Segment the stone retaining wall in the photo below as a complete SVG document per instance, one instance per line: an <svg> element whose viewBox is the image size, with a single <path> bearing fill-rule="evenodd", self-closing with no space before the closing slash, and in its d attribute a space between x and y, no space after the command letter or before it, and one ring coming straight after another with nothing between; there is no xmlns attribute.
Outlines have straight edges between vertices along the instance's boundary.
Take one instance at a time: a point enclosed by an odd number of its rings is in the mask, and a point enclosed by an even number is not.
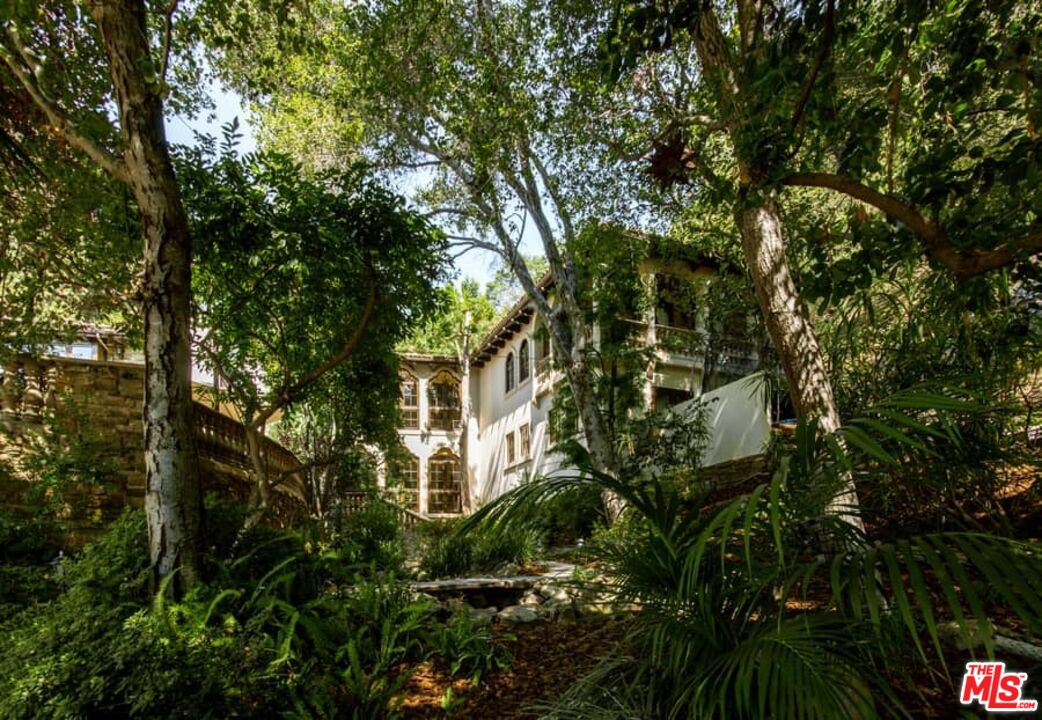
<svg viewBox="0 0 1042 720"><path fill-rule="evenodd" d="M69 494L77 499L67 510L83 524L103 524L125 506L142 506L145 490L144 443L142 412L144 389L144 367L134 363L51 358L41 359L20 358L5 365L0 384L0 464L10 469L6 479L0 470L0 505L22 506L31 473L30 463L48 443L87 448L86 455L112 471L110 485L103 489L89 486L69 488ZM204 488L241 499L249 496L248 464L239 439L227 430L242 429L237 421L220 416L230 426L215 433L214 411L200 406L197 432L200 448L200 467ZM290 524L303 519L302 489L299 482L286 483L283 492L275 493L277 524ZM290 452L271 441L272 453L282 465L297 463Z"/></svg>

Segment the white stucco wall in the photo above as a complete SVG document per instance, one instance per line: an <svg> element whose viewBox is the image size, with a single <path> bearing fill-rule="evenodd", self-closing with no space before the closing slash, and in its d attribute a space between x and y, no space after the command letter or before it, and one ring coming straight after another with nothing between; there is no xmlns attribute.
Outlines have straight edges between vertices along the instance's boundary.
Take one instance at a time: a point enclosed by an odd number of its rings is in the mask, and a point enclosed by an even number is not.
<svg viewBox="0 0 1042 720"><path fill-rule="evenodd" d="M420 361L403 362L403 369L409 369L419 380L421 428L399 430L403 443L420 461L420 511L427 512L427 460L441 448L446 447L459 456L461 432L467 433L471 506L476 508L514 488L530 474L554 472L561 467L562 458L549 447L549 412L553 402L553 382L564 381L560 378L537 377L537 343L533 336L539 324L534 313L500 348L481 353L492 356L481 366L471 368L470 394L473 413L468 428L457 431L433 431L427 428L428 406L427 383L444 364ZM702 464L709 465L761 453L770 431L767 407L755 382L743 379L724 386L699 398L676 406L681 412L695 402L707 403L712 436ZM649 384L659 387L681 389L698 395L702 385L702 359L666 356L660 357ZM529 357L529 376L507 392L505 374L507 357L513 351L515 377L519 377L521 344L526 340ZM531 443L529 458L522 458L519 428L529 424ZM516 459L508 467L506 453L507 434L515 435Z"/></svg>
<svg viewBox="0 0 1042 720"><path fill-rule="evenodd" d="M546 436L546 418L550 400L547 396L536 402L536 369L535 342L532 335L537 327L537 322L533 317L481 368L476 370L479 406L479 441L481 459L477 474L475 500L478 506L517 486L525 476L541 466L545 454ZM514 352L514 378L519 377L521 345L526 339L529 358L529 376L507 392L505 372L508 354ZM521 458L519 429L526 423L530 426L531 450L529 458ZM506 437L509 432L515 435L516 460L514 464L507 466Z"/></svg>
<svg viewBox="0 0 1042 720"><path fill-rule="evenodd" d="M706 466L750 456L762 452L770 434L770 424L767 404L757 378L750 376L721 387L698 398L676 406L675 412L682 413L691 410L694 403L703 403L708 409L708 423L712 434L701 464Z"/></svg>

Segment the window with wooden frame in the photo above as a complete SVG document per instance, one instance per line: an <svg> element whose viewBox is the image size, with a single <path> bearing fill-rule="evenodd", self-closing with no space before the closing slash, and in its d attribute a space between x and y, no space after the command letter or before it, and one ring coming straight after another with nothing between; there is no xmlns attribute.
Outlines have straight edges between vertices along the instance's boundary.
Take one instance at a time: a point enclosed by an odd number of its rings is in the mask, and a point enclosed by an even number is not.
<svg viewBox="0 0 1042 720"><path fill-rule="evenodd" d="M508 467L514 464L516 460L516 455L515 436L513 431L509 431L506 436L506 464Z"/></svg>
<svg viewBox="0 0 1042 720"><path fill-rule="evenodd" d="M530 354L529 343L526 338L521 344L519 350L518 364L519 370L519 383L523 382L528 379L530 372Z"/></svg>
<svg viewBox="0 0 1042 720"><path fill-rule="evenodd" d="M398 482L397 493L400 505L419 513L419 459L410 453L406 452L405 457L400 458L395 462L394 469Z"/></svg>
<svg viewBox="0 0 1042 720"><path fill-rule="evenodd" d="M416 377L408 373L401 373L400 378L400 404L401 428L419 428L419 383Z"/></svg>
<svg viewBox="0 0 1042 720"><path fill-rule="evenodd" d="M519 435L519 442L520 460L523 461L531 459L531 447L530 424L527 423L520 426L518 433Z"/></svg>
<svg viewBox="0 0 1042 720"><path fill-rule="evenodd" d="M438 373L428 384L429 425L430 429L451 430L459 428L461 415L460 382L455 376L444 370Z"/></svg>
<svg viewBox="0 0 1042 720"><path fill-rule="evenodd" d="M458 514L462 512L462 505L461 464L459 458L447 448L442 448L429 458L428 462L427 483L427 512L431 514Z"/></svg>
<svg viewBox="0 0 1042 720"><path fill-rule="evenodd" d="M551 341L549 335L543 327L539 327L533 335L537 352L536 367L536 374L540 375L549 371L553 366Z"/></svg>
<svg viewBox="0 0 1042 720"><path fill-rule="evenodd" d="M512 352L507 355L505 366L505 391L510 392L515 386L514 364L515 362L513 353Z"/></svg>

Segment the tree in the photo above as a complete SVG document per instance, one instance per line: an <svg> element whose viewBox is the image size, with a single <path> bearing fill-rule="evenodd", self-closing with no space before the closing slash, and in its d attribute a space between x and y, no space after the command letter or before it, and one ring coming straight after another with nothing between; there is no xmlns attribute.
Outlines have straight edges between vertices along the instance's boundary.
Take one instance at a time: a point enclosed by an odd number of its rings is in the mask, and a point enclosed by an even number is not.
<svg viewBox="0 0 1042 720"><path fill-rule="evenodd" d="M377 395L392 409L397 392L397 359L392 351L414 322L421 322L434 307L434 287L444 273L444 238L421 217L403 207L402 201L355 169L308 179L297 164L283 155L264 153L237 158L233 151L234 127L227 129L223 151L214 158L206 150L190 153L181 170L190 204L193 231L199 242L196 277L198 352L201 363L211 369L243 419L255 481L252 505L260 510L269 506L272 489L281 479L270 477L262 451L262 435L277 414L291 412L324 391L337 397L337 404L355 404L372 409L381 404L364 396ZM385 423L372 422L364 433L350 423L350 412L315 401L309 411L341 422L340 439L387 441L386 429L393 428L393 412L382 411Z"/></svg>
<svg viewBox="0 0 1042 720"><path fill-rule="evenodd" d="M0 125L15 139L20 156L0 161L0 307L0 354L50 346L58 339L72 339L85 323L114 326L136 339L141 328L132 294L133 279L140 256L140 235L136 211L129 200L126 186L106 176L97 166L78 163L75 152L54 142L45 132L45 118L24 92L0 79ZM6 74L6 66L0 63L0 75Z"/></svg>
<svg viewBox="0 0 1042 720"><path fill-rule="evenodd" d="M617 465L614 446L597 396L592 366L594 328L587 322L589 305L581 260L573 248L581 227L589 218L588 208L568 191L584 183L564 180L566 166L578 149L567 144L575 137L554 101L557 90L541 55L530 51L542 38L543 23L525 7L491 3L440 2L434 5L407 0L334 12L327 47L341 48L335 58L344 80L327 100L362 123L375 164L400 171L421 168L427 172L416 198L451 229L450 240L462 248L481 247L503 257L543 319L560 365L576 399L586 443L596 466L611 472ZM534 227L552 279L552 299L521 254L519 244L526 227ZM241 61L225 65L246 91L254 88L257 74L246 71Z"/></svg>
<svg viewBox="0 0 1042 720"><path fill-rule="evenodd" d="M163 112L170 88L166 81L172 58L191 58L173 19L177 2L164 9L149 9L143 0L113 0L89 3L85 17L73 3L59 3L43 9L33 4L7 5L3 15L4 33L0 53L8 70L39 108L56 140L70 146L116 180L129 186L139 213L144 261L137 292L144 320L145 378L144 414L146 485L145 507L148 518L152 571L156 581L180 570L175 584L182 589L196 580L200 571L201 498L191 415L190 356L191 235L165 137ZM111 122L109 109L116 107L117 123ZM191 77L192 64L181 64Z"/></svg>
<svg viewBox="0 0 1042 720"><path fill-rule="evenodd" d="M782 16L760 3L741 0L714 6L687 2L641 6L620 3L609 17L584 8L578 12L601 39L600 58L607 61L614 79L636 81L622 92L639 105L642 118L654 118L658 130L643 136L654 147L649 171L666 185L691 181L710 207L729 202L766 321L800 415L819 417L822 430L833 429L839 421L825 363L808 314L797 293L784 248L783 198L786 187L828 188L885 212L894 222L887 230L886 258L865 258L867 267L877 269L915 247L961 280L1001 266L1031 272L1021 261L1042 249L1037 223L1038 171L1039 58L1032 52L1040 27L1039 12L1014 1L990 9L969 1L942 10L902 3L839 6L832 0L802 4ZM876 177L886 183L886 193L873 189Z"/></svg>
<svg viewBox="0 0 1042 720"><path fill-rule="evenodd" d="M494 276L487 284L486 293L498 312L505 312L521 298L526 297L524 289L520 285L511 266L500 259L495 268ZM539 278L545 275L548 270L547 261L541 256L524 254L523 258L533 277Z"/></svg>

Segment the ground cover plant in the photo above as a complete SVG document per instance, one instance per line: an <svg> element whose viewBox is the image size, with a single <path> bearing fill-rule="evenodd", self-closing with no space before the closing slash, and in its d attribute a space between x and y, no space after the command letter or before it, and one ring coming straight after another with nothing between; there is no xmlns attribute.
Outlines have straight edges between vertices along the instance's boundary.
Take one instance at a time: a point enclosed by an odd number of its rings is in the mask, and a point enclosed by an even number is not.
<svg viewBox="0 0 1042 720"><path fill-rule="evenodd" d="M923 711L923 691L935 684L951 693L961 677L963 653L948 641L955 636L975 657L994 657L996 634L1014 632L1036 641L1042 631L1042 549L1036 540L961 530L871 537L847 516L822 513L853 472L860 488L868 488L902 462L950 453L961 443L956 417L987 412L971 403L928 393L905 393L873 409L900 423L882 432L869 413L828 436L802 424L790 445L782 449L772 478L732 501L713 501L712 489L699 481L699 467L649 468L635 463L623 481L588 468L582 475L562 474L539 479L505 496L465 522L512 534L539 515L539 506L593 485L626 499L625 519L595 540L593 553L607 571L603 588L617 594L618 602L638 604L627 639L591 673L542 710L550 718L795 717L912 717ZM915 667L918 688L901 679Z"/></svg>
<svg viewBox="0 0 1042 720"><path fill-rule="evenodd" d="M44 565L45 581L20 590L33 597L7 597L0 641L4 657L0 671L0 717L246 717L277 716L348 718L395 717L411 664L430 658L441 661L476 684L489 672L510 666L510 655L465 617L439 620L430 601L414 597L399 563L394 567L378 549L369 557L352 544L347 552L319 548L296 534L242 527L247 511L225 505L212 508L207 517L227 523L208 553L211 580L177 601L149 593L144 518L140 512L128 511L105 536L59 566Z"/></svg>

